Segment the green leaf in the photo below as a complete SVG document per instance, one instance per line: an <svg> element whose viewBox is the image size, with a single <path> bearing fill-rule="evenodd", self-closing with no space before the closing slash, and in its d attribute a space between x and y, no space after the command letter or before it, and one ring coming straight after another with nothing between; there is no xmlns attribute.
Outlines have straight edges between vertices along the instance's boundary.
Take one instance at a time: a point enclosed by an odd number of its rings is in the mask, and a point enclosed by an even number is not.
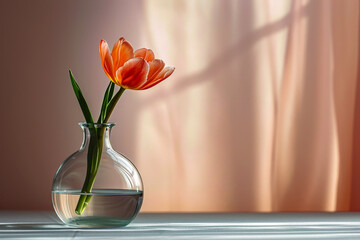
<svg viewBox="0 0 360 240"><path fill-rule="evenodd" d="M73 88L74 91L79 103L84 116L87 123L93 123L93 119L89 108L83 95L70 69L69 71L70 77Z"/></svg>

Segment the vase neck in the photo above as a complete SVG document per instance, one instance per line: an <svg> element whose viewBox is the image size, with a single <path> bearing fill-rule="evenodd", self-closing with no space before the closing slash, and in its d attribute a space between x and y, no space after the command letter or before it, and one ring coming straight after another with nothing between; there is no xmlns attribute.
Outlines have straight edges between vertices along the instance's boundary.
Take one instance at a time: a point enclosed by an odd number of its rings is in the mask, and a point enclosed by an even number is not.
<svg viewBox="0 0 360 240"><path fill-rule="evenodd" d="M112 148L110 140L111 129L115 124L111 123L97 124L79 123L83 131L83 140L82 144L80 148L81 149L87 148L90 143L90 141L97 141L99 145L102 145L102 148L105 149Z"/></svg>

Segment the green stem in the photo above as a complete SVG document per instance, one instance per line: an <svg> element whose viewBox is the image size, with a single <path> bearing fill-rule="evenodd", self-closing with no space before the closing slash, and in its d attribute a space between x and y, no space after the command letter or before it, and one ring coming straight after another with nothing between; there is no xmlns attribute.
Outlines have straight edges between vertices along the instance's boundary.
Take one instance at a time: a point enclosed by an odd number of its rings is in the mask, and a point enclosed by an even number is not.
<svg viewBox="0 0 360 240"><path fill-rule="evenodd" d="M107 108L105 117L104 118L104 123L106 123L110 117L110 116L116 105L121 96L126 89L122 87L121 87L114 97L113 97L109 103Z"/></svg>
<svg viewBox="0 0 360 240"><path fill-rule="evenodd" d="M82 188L81 193L87 193L90 195L80 195L75 211L76 214L81 215L85 209L92 197L89 193L91 193L100 163L103 145L103 137L105 128L103 127L97 129L94 127L89 127L90 135L90 140L87 159L87 171L85 180ZM109 101L105 109L102 105L102 111L99 119L101 124L101 116L103 116L103 123L107 122L117 103L123 93L126 89L121 87L114 97L110 100L104 97L104 102ZM112 91L109 84L109 92Z"/></svg>
<svg viewBox="0 0 360 240"><path fill-rule="evenodd" d="M88 152L88 160L86 177L81 191L83 193L91 193L92 188L94 184L95 179L99 166L103 145L103 137L105 128L101 128L97 129L93 128L89 128L90 132L90 140ZM76 214L81 215L85 209L93 195L80 195L77 206L75 210Z"/></svg>

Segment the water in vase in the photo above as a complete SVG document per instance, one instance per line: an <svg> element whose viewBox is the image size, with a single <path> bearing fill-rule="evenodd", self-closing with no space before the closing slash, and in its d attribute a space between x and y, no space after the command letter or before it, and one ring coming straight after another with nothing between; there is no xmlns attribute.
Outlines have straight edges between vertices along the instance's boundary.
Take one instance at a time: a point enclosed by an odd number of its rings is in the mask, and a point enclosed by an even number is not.
<svg viewBox="0 0 360 240"><path fill-rule="evenodd" d="M124 226L130 223L138 213L142 204L143 196L143 192L135 190L109 189L93 189L90 194L81 193L81 190L53 191L52 193L52 197L55 209L61 219L66 223L70 225L80 225L90 227L113 226ZM84 211L81 215L77 215L75 211L80 195L92 195L92 197Z"/></svg>

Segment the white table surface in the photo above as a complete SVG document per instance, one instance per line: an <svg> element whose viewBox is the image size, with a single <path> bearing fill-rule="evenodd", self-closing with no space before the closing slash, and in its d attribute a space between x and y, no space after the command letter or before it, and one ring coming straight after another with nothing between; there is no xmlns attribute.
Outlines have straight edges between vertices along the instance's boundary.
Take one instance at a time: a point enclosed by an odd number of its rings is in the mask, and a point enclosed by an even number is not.
<svg viewBox="0 0 360 240"><path fill-rule="evenodd" d="M123 228L101 229L70 228L61 224L53 212L28 212L0 211L0 239L340 239L360 239L360 213L270 213L266 214L254 213L183 213L149 213L141 214L129 225Z"/></svg>

